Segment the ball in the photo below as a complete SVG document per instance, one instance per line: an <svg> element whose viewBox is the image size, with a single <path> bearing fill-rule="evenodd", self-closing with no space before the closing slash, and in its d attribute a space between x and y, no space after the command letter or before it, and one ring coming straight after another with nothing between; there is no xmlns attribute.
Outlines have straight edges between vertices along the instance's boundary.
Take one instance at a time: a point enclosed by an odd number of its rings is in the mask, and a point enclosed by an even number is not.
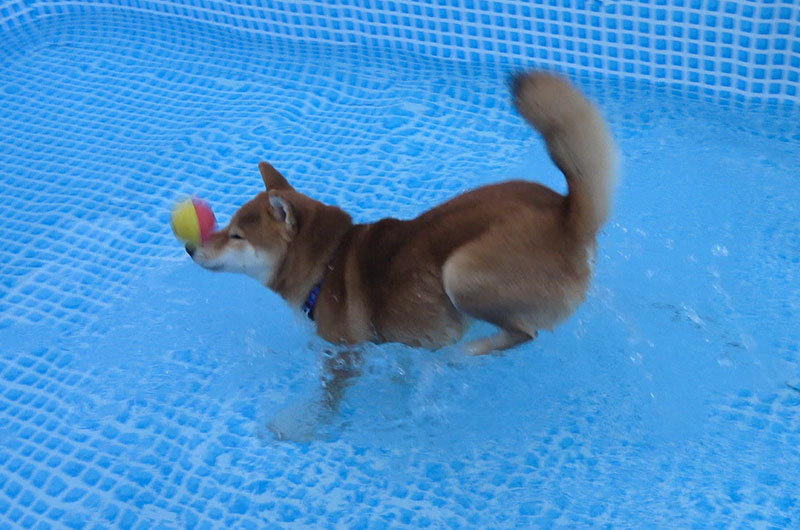
<svg viewBox="0 0 800 530"><path fill-rule="evenodd" d="M201 200L196 198L190 198L179 203L173 208L171 219L172 230L178 239L196 246L202 245L210 236L214 231L216 224L216 220L212 210L208 204Z"/></svg>

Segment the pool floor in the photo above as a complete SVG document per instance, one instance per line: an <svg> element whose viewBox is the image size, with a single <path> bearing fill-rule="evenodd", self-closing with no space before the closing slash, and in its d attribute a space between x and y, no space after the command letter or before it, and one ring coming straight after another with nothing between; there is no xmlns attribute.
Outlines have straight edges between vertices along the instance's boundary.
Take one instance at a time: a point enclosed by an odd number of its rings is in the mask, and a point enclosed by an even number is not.
<svg viewBox="0 0 800 530"><path fill-rule="evenodd" d="M394 345L366 346L364 374L349 389L337 414L318 421L314 406L324 342L276 296L245 278L207 273L192 265L169 231L169 208L180 197L193 193L210 201L222 222L261 187L256 162L269 159L301 191L345 208L359 221L413 216L462 190L506 178L531 178L563 191L565 187L539 141L512 110L499 68L443 62L390 50L365 51L268 40L184 21L109 11L104 15L52 17L1 35L0 99L0 212L5 224L0 232L0 527L148 528L167 527L443 527L797 527L800 523L800 288L799 185L800 112L793 108L711 104L701 95L602 80L578 81L606 113L624 157L614 217L601 235L596 277L587 303L557 331L499 357L467 358L456 347L433 353Z"/></svg>

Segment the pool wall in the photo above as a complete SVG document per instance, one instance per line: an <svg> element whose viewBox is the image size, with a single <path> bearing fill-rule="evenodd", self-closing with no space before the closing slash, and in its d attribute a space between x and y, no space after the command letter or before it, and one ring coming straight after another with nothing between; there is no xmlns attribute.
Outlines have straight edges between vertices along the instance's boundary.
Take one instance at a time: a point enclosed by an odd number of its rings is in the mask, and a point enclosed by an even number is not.
<svg viewBox="0 0 800 530"><path fill-rule="evenodd" d="M178 0L174 1L104 0L95 1L33 0L0 2L0 28L12 28L55 15L122 10L130 12L164 14L279 38L376 48L392 48L453 61L507 65L532 64L558 69L573 75L589 75L666 83L725 101L759 100L769 102L798 101L798 83L800 79L800 5L792 0L725 1L721 0L640 0L631 2L566 0L519 2L479 0L447 0L416 2L394 0L288 1L233 0L229 1Z"/></svg>

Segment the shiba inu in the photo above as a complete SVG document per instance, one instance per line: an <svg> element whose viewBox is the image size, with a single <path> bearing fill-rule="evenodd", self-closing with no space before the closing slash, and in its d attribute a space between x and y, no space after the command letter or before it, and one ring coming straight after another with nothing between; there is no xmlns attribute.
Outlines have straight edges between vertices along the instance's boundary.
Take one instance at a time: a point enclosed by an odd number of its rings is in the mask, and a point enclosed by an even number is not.
<svg viewBox="0 0 800 530"><path fill-rule="evenodd" d="M496 325L497 333L466 345L471 354L482 354L510 348L535 338L540 330L550 330L568 317L583 300L590 284L596 235L609 216L615 181L614 145L604 120L594 106L564 78L553 74L537 71L512 75L510 83L514 105L523 118L544 137L550 157L567 179L568 193L564 196L536 182L512 181L480 187L456 197L411 220L385 219L370 224L355 224L346 212L297 192L283 175L266 162L258 164L266 189L241 207L226 226L198 248L189 244L186 249L196 263L209 270L244 273L273 290L316 322L318 335L335 344L352 345L367 342L394 342L434 349L459 341L472 318Z"/></svg>

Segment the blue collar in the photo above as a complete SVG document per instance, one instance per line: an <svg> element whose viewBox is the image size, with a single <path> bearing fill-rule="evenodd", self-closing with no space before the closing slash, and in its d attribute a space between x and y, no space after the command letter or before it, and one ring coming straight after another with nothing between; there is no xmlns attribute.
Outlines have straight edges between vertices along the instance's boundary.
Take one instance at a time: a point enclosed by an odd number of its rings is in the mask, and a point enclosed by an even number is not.
<svg viewBox="0 0 800 530"><path fill-rule="evenodd" d="M314 322L314 311L319 294L321 289L323 279L313 287L308 296L302 307L302 310L307 317Z"/></svg>
<svg viewBox="0 0 800 530"><path fill-rule="evenodd" d="M328 275L333 269L333 264L336 257L338 256L339 248L337 248L330 260L326 265L321 277L319 281L313 286L302 307L303 313L312 321L314 321L314 312L322 286Z"/></svg>

